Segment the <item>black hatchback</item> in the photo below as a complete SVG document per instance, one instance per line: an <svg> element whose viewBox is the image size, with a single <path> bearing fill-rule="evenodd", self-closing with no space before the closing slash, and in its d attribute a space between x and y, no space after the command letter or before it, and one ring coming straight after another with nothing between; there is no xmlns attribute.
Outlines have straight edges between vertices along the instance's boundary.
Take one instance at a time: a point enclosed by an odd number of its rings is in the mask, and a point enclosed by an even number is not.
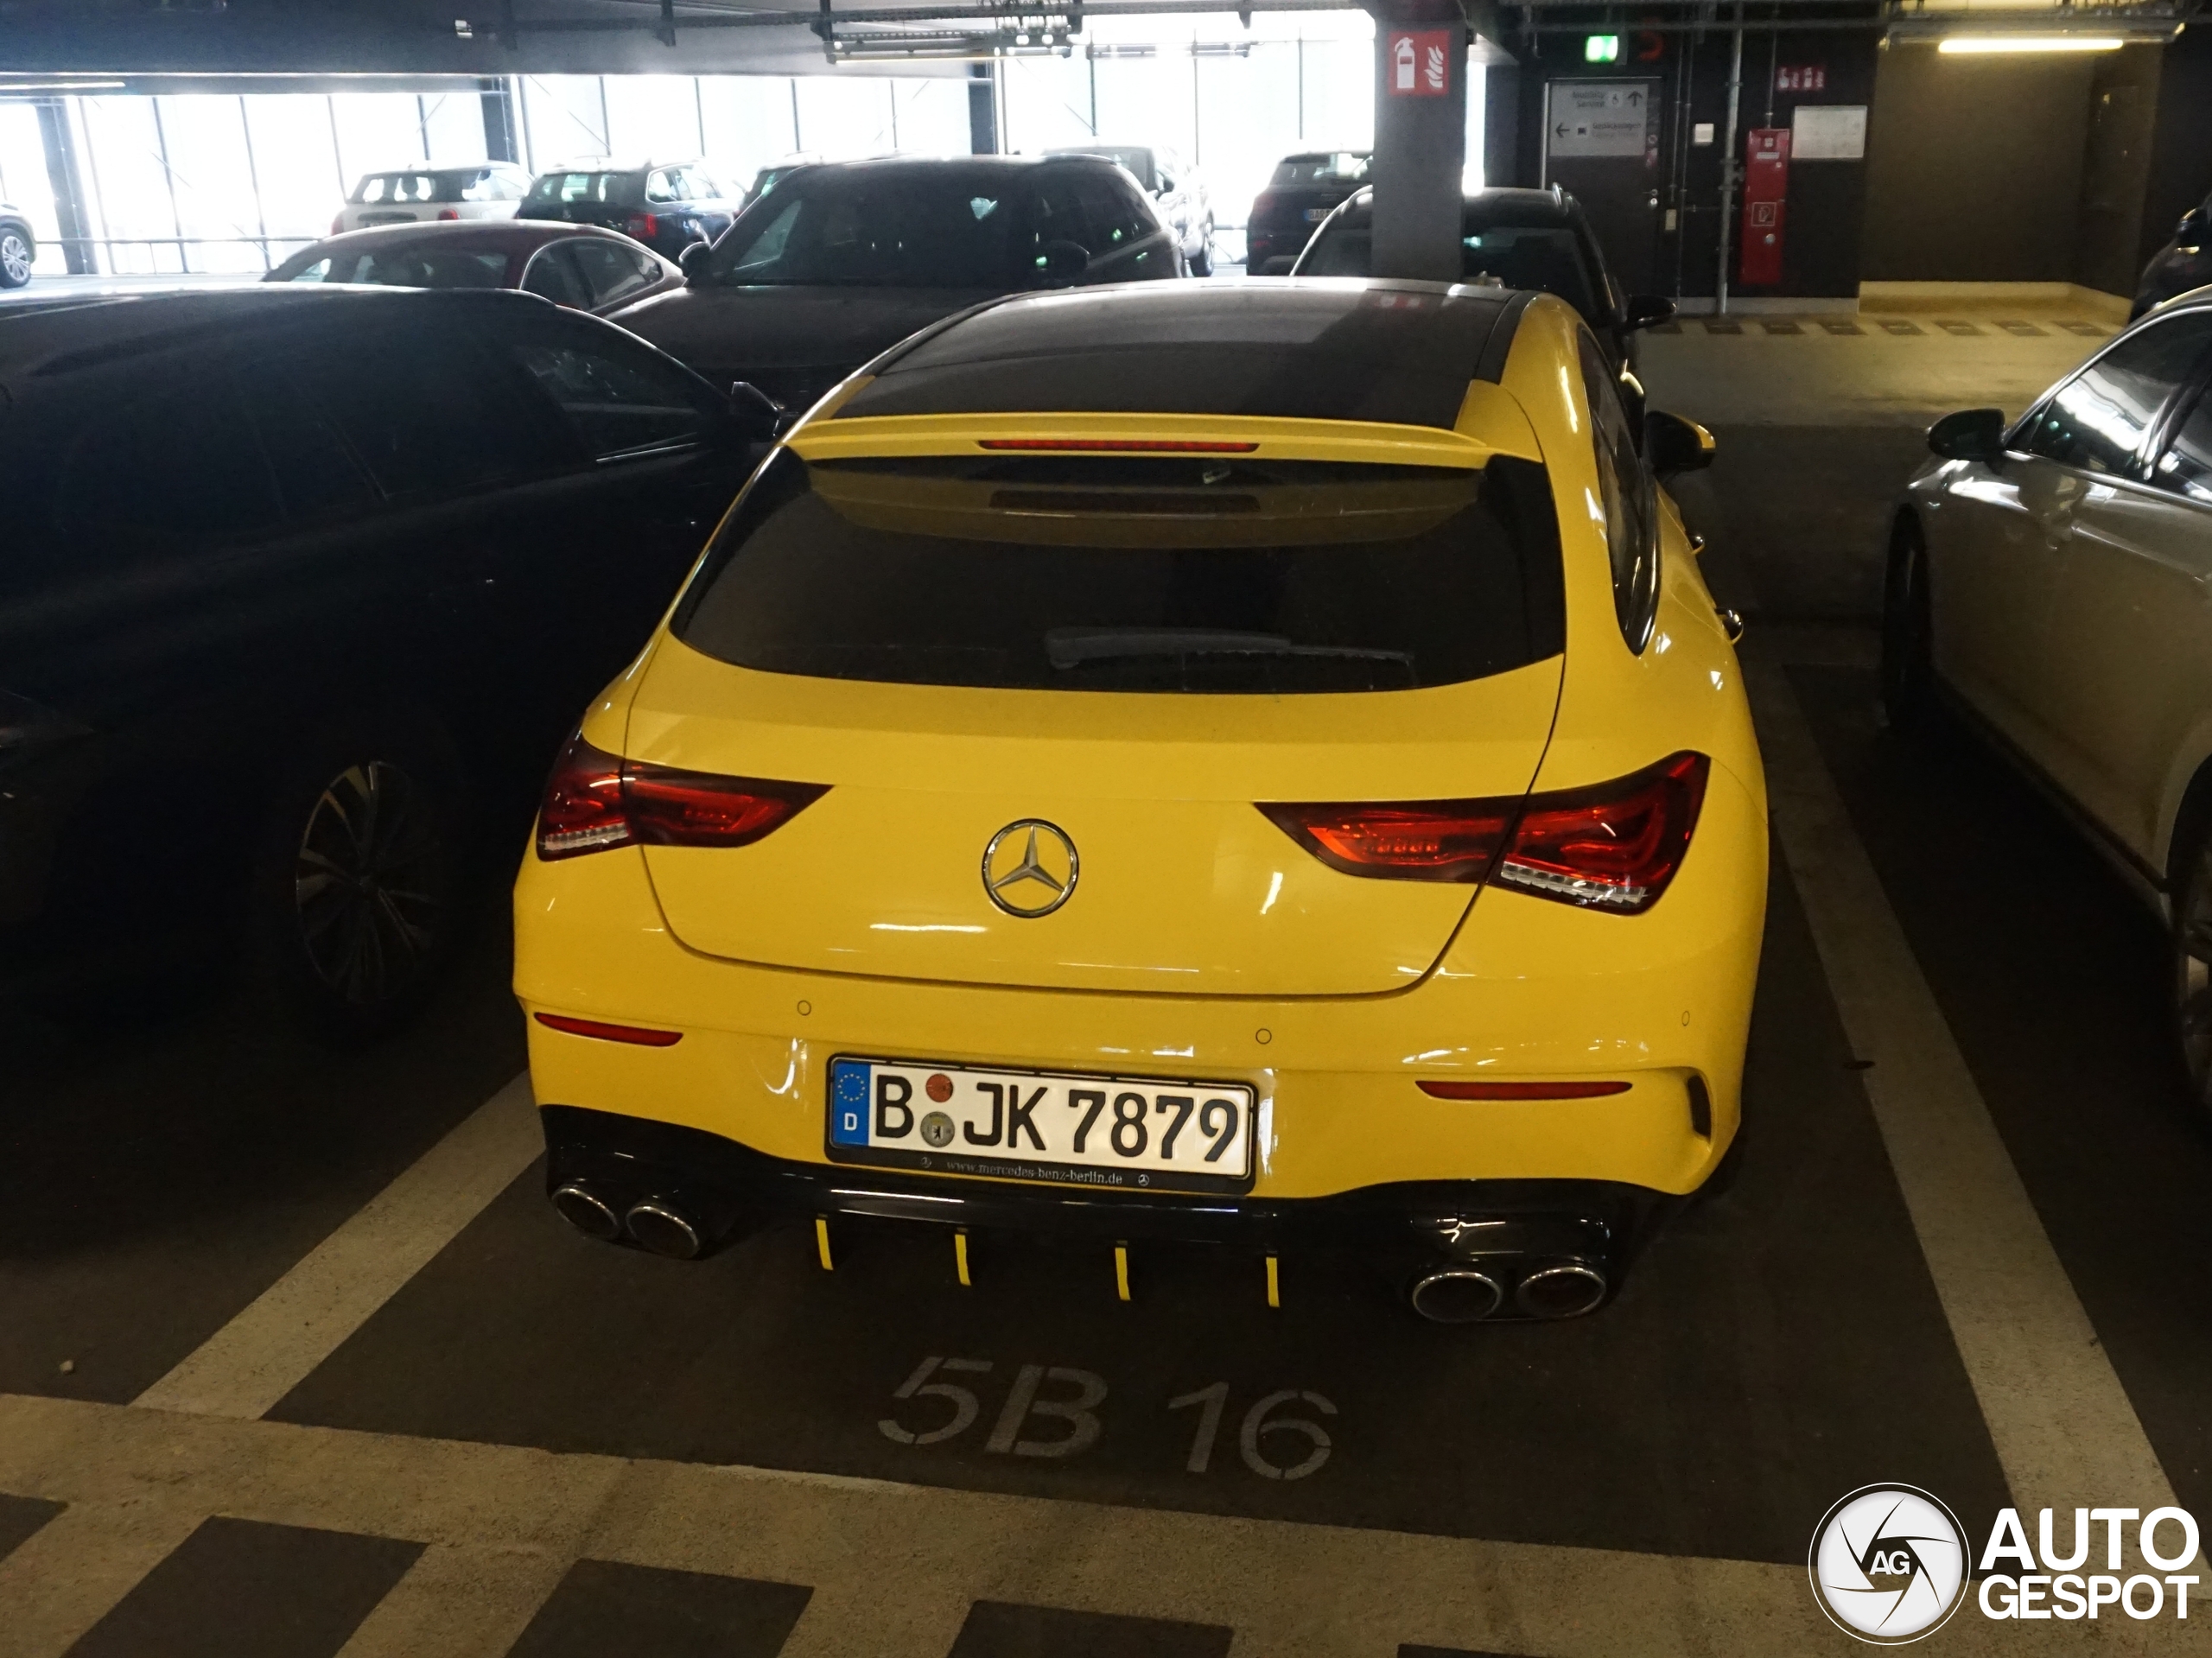
<svg viewBox="0 0 2212 1658"><path fill-rule="evenodd" d="M730 188L700 162L629 162L590 160L569 163L537 175L515 216L521 219L549 219L596 226L621 232L672 260L694 244L712 241L728 228L743 206L743 193Z"/></svg>
<svg viewBox="0 0 2212 1658"><path fill-rule="evenodd" d="M71 302L0 317L0 496L10 506L0 555L0 985L111 975L239 937L314 1028L340 1038L377 1034L422 1000L450 946L477 855L521 833L537 781L585 703L642 645L753 457L760 425L674 361L613 327L519 294L286 288Z"/></svg>

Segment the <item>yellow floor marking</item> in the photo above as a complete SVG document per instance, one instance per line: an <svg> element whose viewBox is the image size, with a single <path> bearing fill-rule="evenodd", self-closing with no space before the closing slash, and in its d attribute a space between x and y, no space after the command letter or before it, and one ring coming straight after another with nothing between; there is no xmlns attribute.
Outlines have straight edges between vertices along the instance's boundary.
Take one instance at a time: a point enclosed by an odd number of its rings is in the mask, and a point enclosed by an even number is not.
<svg viewBox="0 0 2212 1658"><path fill-rule="evenodd" d="M826 1217L817 1217L815 1223L818 1256L822 1268L826 1271L834 1270L834 1267L828 1223Z"/></svg>
<svg viewBox="0 0 2212 1658"><path fill-rule="evenodd" d="M1116 1247L1116 1268L1118 1299L1125 1303L1131 1299L1128 1274L1127 1245L1118 1242Z"/></svg>
<svg viewBox="0 0 2212 1658"><path fill-rule="evenodd" d="M971 1286L968 1254L968 1236L964 1230L956 1230L954 1235L955 1248L958 1280L962 1286Z"/></svg>
<svg viewBox="0 0 2212 1658"><path fill-rule="evenodd" d="M1278 1258L1270 1253L1266 1258L1267 1293L1268 1305L1272 1308L1280 1308Z"/></svg>

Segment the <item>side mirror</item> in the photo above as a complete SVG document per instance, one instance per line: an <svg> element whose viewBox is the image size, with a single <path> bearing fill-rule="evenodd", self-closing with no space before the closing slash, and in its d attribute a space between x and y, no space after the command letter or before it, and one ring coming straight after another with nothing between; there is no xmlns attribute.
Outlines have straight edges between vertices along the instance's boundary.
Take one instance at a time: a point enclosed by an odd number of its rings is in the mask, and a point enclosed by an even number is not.
<svg viewBox="0 0 2212 1658"><path fill-rule="evenodd" d="M2208 216L2203 206L2198 206L2191 209L2183 216L2177 228L2175 241L2183 245L2193 245L2202 242L2208 232Z"/></svg>
<svg viewBox="0 0 2212 1658"><path fill-rule="evenodd" d="M1057 287L1070 285L1080 280L1088 269L1090 260L1090 251L1080 244L1070 240L1056 239L1043 244L1037 276L1045 285Z"/></svg>
<svg viewBox="0 0 2212 1658"><path fill-rule="evenodd" d="M712 245L702 240L693 242L683 249L679 257L678 263L687 283L693 286L704 285L711 280Z"/></svg>
<svg viewBox="0 0 2212 1658"><path fill-rule="evenodd" d="M1662 480L1680 473L1704 469L1712 466L1718 449L1713 433L1699 423L1665 411L1647 412L1644 423L1644 456L1653 473Z"/></svg>
<svg viewBox="0 0 2212 1658"><path fill-rule="evenodd" d="M1929 450L1942 459L1993 462L2003 457L2007 422L2002 410L1993 407L1958 411L1940 418L1929 429L1927 440Z"/></svg>
<svg viewBox="0 0 2212 1658"><path fill-rule="evenodd" d="M1674 300L1662 296L1639 295L1630 296L1626 302L1624 314L1624 327L1632 331L1656 326L1672 321L1676 314L1677 307Z"/></svg>
<svg viewBox="0 0 2212 1658"><path fill-rule="evenodd" d="M749 381L738 381L730 385L729 397L733 431L749 443L773 444L788 428L790 422L785 409Z"/></svg>

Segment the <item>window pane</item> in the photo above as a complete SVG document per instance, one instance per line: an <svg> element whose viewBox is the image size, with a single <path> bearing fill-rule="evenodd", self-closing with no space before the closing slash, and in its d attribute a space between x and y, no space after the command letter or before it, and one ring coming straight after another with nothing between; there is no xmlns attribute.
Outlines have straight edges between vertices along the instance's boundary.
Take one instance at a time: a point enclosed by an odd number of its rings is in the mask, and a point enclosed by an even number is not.
<svg viewBox="0 0 2212 1658"><path fill-rule="evenodd" d="M518 348L520 359L560 406L585 447L599 459L699 440L704 434L710 418L702 387L679 370L645 353L620 355L597 340L543 340L526 342Z"/></svg>
<svg viewBox="0 0 2212 1658"><path fill-rule="evenodd" d="M586 238L572 243L568 249L592 293L594 304L606 305L645 286L649 279L647 264L637 251L626 249L613 242Z"/></svg>
<svg viewBox="0 0 2212 1658"><path fill-rule="evenodd" d="M349 280L356 283L436 289L494 289L504 285L508 259L504 252L472 251L429 245L410 244L378 249L363 256Z"/></svg>
<svg viewBox="0 0 2212 1658"><path fill-rule="evenodd" d="M2212 397L2201 397L2154 469L2152 480L2160 486L2199 502L2212 505Z"/></svg>
<svg viewBox="0 0 2212 1658"><path fill-rule="evenodd" d="M1630 648L1641 653L1655 622L1658 594L1657 512L1655 487L1642 462L1616 389L1614 373L1586 329L1579 334L1579 353L1592 416L1596 460L1619 625Z"/></svg>
<svg viewBox="0 0 2212 1658"><path fill-rule="evenodd" d="M57 515L66 526L134 531L164 542L180 537L221 539L265 530L279 521L281 511L266 461L227 379L215 375L191 390L149 398L96 425L78 442L64 467Z"/></svg>
<svg viewBox="0 0 2212 1658"><path fill-rule="evenodd" d="M377 500L375 492L347 450L336 426L324 413L309 404L288 378L285 365L276 359L249 365L237 378L240 399L261 438L286 507L294 518L313 520L365 511Z"/></svg>
<svg viewBox="0 0 2212 1658"><path fill-rule="evenodd" d="M724 242L727 253L715 263L721 279L737 283L878 284L1004 289L1010 270L1008 213L996 179L964 179L955 174L817 175L782 187L795 193L783 210L740 243Z"/></svg>
<svg viewBox="0 0 2212 1658"><path fill-rule="evenodd" d="M950 459L805 463L784 449L757 483L678 612L677 632L695 649L763 671L880 682L1040 689L1272 694L1390 690L1457 683L1507 670L1560 650L1558 530L1542 467L1500 458L1481 471L1362 464L1184 459Z"/></svg>
<svg viewBox="0 0 2212 1658"><path fill-rule="evenodd" d="M2212 319L2197 314L2180 317L2126 339L2057 392L2039 413L2025 439L2028 452L2070 467L2101 473L2135 476L2137 454L2145 431L2171 392L2194 365L2212 332Z"/></svg>
<svg viewBox="0 0 2212 1658"><path fill-rule="evenodd" d="M566 244L547 247L533 257L525 272L522 286L524 290L546 298L556 304L575 308L588 308L592 302L569 257Z"/></svg>
<svg viewBox="0 0 2212 1658"><path fill-rule="evenodd" d="M461 340L432 337L427 330L411 329L381 355L311 356L296 371L313 402L335 421L387 496L404 498L433 494L518 477L558 462L525 403L501 383L494 367Z"/></svg>

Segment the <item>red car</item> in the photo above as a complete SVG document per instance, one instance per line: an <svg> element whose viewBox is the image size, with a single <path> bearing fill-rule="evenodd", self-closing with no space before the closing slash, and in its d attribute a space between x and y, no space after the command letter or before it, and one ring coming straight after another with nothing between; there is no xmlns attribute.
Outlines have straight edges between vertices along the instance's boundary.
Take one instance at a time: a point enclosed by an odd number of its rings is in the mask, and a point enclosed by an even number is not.
<svg viewBox="0 0 2212 1658"><path fill-rule="evenodd" d="M504 221L422 223L372 228L339 234L302 249L269 272L264 281L362 284L432 289L520 289L565 307L599 314L684 283L677 265L619 232L572 223Z"/></svg>

